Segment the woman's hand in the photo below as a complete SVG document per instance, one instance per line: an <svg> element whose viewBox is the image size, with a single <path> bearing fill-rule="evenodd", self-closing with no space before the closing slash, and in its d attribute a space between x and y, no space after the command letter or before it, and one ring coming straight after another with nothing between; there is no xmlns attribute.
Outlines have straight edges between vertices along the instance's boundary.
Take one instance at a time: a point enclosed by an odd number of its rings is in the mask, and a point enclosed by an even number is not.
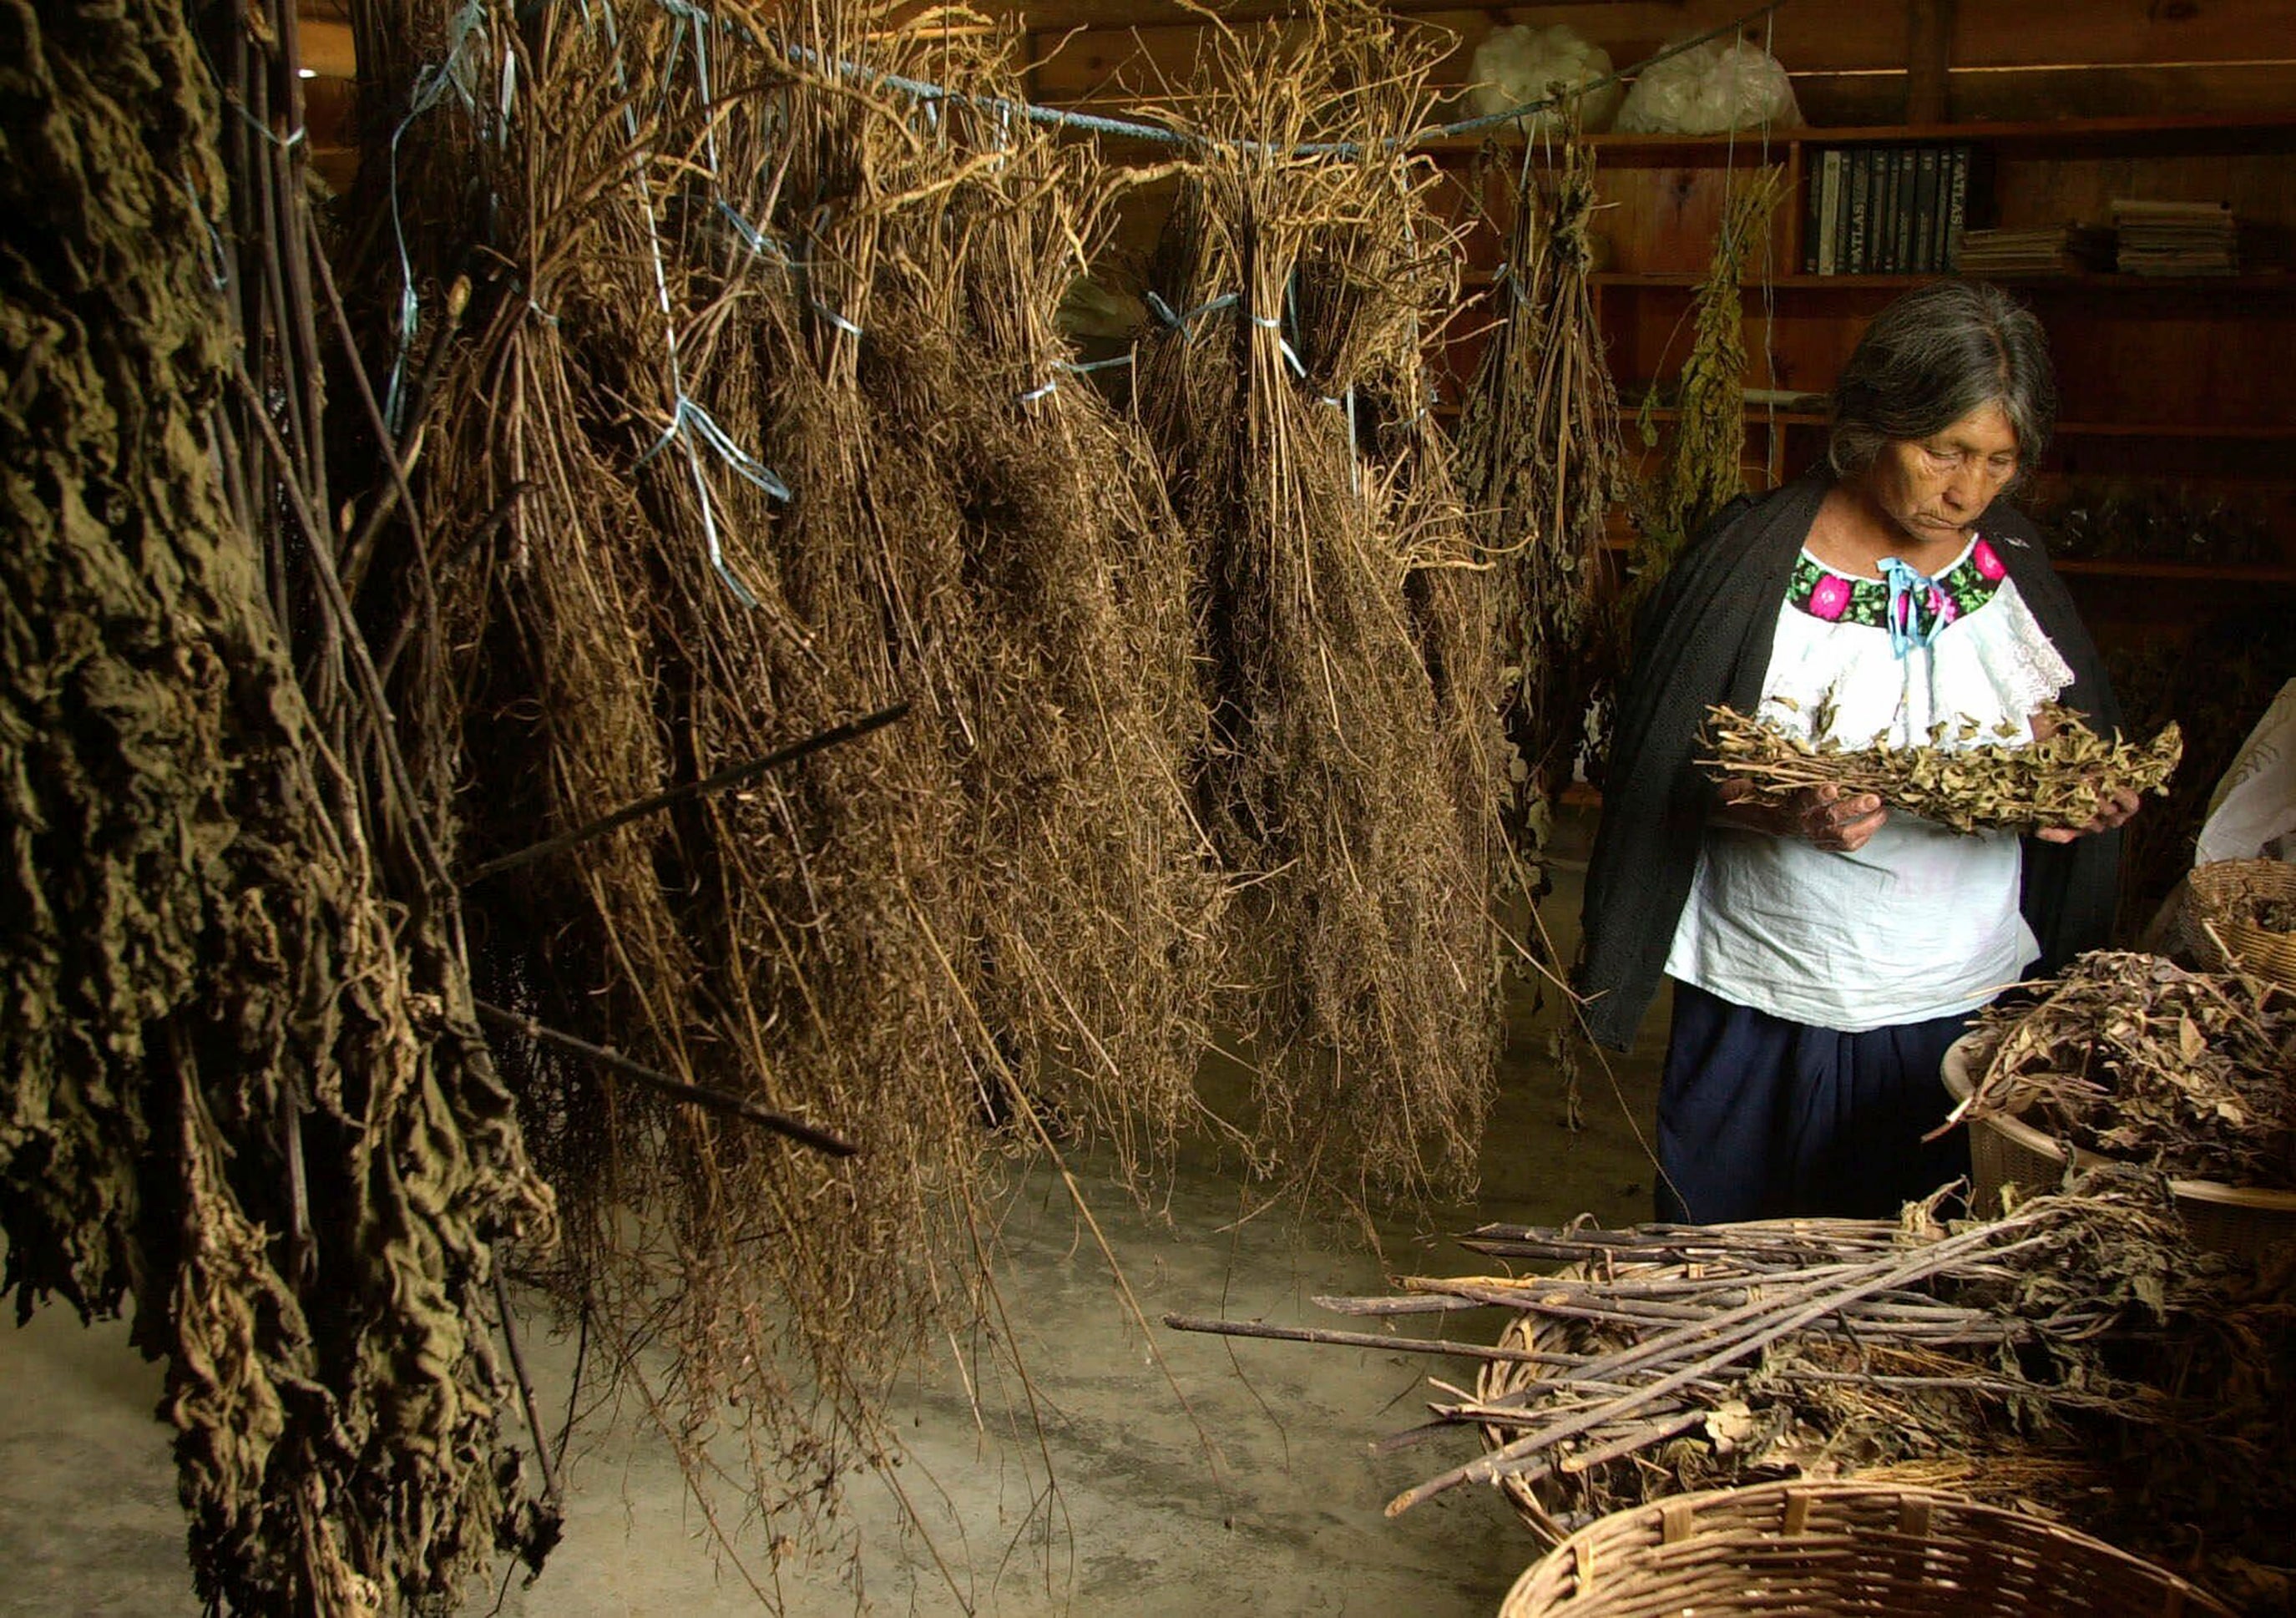
<svg viewBox="0 0 2296 1618"><path fill-rule="evenodd" d="M1831 784L1801 788L1782 800L1765 799L1756 783L1742 776L1718 782L1716 818L1726 825L1780 836L1800 837L1825 850L1849 852L1863 848L1888 817L1879 797L1865 793L1844 798L1839 786Z"/></svg>
<svg viewBox="0 0 2296 1618"><path fill-rule="evenodd" d="M2110 794L2096 814L2088 822L2077 826L2040 828L2035 834L2038 840L2058 843L2070 842L2080 837L2114 829L2127 822L2138 809L2142 798L2136 792L2118 788Z"/></svg>

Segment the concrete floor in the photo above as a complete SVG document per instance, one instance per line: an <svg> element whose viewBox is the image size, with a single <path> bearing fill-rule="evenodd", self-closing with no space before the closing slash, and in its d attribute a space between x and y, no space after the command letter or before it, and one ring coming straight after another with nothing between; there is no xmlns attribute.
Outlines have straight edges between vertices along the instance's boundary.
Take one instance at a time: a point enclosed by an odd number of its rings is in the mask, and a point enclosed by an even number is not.
<svg viewBox="0 0 2296 1618"><path fill-rule="evenodd" d="M882 1483L853 1485L860 1581L839 1559L783 1566L777 1581L789 1613L1038 1614L1359 1614L1419 1618L1492 1614L1535 1547L1495 1491L1462 1489L1388 1521L1384 1500L1474 1451L1464 1433L1378 1458L1366 1441L1413 1425L1431 1376L1464 1382L1473 1367L1427 1356L1183 1335L1155 1327L1152 1339L1190 1409L1185 1412L1114 1300L1107 1269L1056 1182L1041 1173L1021 1189L1006 1228L1005 1298L1044 1420L1043 1441L1004 1416L1013 1392L984 1390L985 1431L945 1351L904 1388L890 1416L909 1452L897 1476L915 1510L905 1514ZM1183 1163L1163 1218L1147 1216L1105 1179L1086 1178L1086 1194L1150 1320L1169 1311L1362 1330L1308 1302L1313 1294L1386 1292L1396 1273L1469 1273L1486 1265L1442 1238L1483 1219L1551 1222L1586 1211L1613 1223L1648 1217L1651 1177L1642 1146L1655 1088L1648 1031L1637 1061L1587 1076L1586 1129L1562 1129L1560 1097L1527 992L1514 1012L1503 1096L1487 1140L1481 1196L1417 1227L1383 1229L1384 1262L1324 1231L1264 1217L1234 1230L1236 1187L1203 1164ZM194 1614L164 1431L152 1418L160 1376L130 1355L118 1325L88 1330L53 1311L0 1339L0 1616ZM465 1610L524 1618L755 1612L758 1604L737 1570L718 1562L667 1446L627 1416L579 1435L569 1461L568 1532L537 1585L480 1594ZM535 1332L528 1348L545 1409L562 1409L571 1348ZM1489 1338L1498 1321L1478 1314L1450 1318L1445 1333ZM1575 873L1565 872L1549 916L1576 916Z"/></svg>

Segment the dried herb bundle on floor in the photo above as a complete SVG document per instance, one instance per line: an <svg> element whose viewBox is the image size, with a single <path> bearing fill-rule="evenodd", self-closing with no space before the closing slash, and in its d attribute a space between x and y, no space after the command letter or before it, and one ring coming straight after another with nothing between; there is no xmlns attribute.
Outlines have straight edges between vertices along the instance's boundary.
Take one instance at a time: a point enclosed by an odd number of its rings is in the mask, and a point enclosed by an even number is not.
<svg viewBox="0 0 2296 1618"><path fill-rule="evenodd" d="M1988 1007L1979 1022L1980 1046L1971 1066L1980 1074L1961 1111L1972 1118L2011 1113L2083 1149L2167 1174L2259 1189L2296 1189L2296 993L2251 976L2190 972L2164 958L2135 952L2097 951L2078 957L2035 1005Z"/></svg>
<svg viewBox="0 0 2296 1618"><path fill-rule="evenodd" d="M1960 832L2078 826L2093 818L2115 791L2161 793L2181 758L2181 736L2172 722L2145 743L2099 735L2071 710L2045 702L2037 727L2047 732L2024 745L1982 740L1973 721L1933 726L1925 745L1846 748L1832 738L1814 743L1724 707L1710 709L1702 766L1714 779L1743 778L1755 782L1765 797L1782 800L1807 788L1833 784L1846 794L1874 793L1890 807Z"/></svg>
<svg viewBox="0 0 2296 1618"><path fill-rule="evenodd" d="M1810 1219L1709 1227L1483 1227L1463 1242L1494 1257L1568 1267L1552 1275L1406 1278L1399 1296L1317 1299L1327 1310L1383 1319L1499 1308L1516 1316L1496 1346L1410 1336L1168 1318L1178 1328L1451 1355L1482 1365L1472 1392L1437 1380L1426 1422L1375 1445L1390 1451L1465 1427L1481 1433L1487 1451L1395 1497L1390 1515L1468 1482L1498 1483L1547 1543L1607 1512L1698 1488L1800 1475L1938 1485L2058 1516L2108 1540L2185 1567L2260 1612L2289 1611L2284 1515L2296 1496L2285 1456L2296 1437L2296 1277L2286 1253L2257 1266L2194 1252L2157 1181L2096 1174L1994 1221L1945 1223L1918 1203L1898 1221Z"/></svg>
<svg viewBox="0 0 2296 1618"><path fill-rule="evenodd" d="M1450 235L1431 205L1431 168L1394 144L1429 118L1436 42L1365 7L1330 6L1299 36L1214 34L1202 80L1179 105L1194 142L1181 152L1179 197L1145 267L1142 302L1159 316L1139 350L1135 395L1193 548L1214 738L1201 791L1204 821L1241 891L1232 913L1245 989L1231 1013L1258 1043L1255 1131L1273 1170L1353 1195L1468 1178L1489 1090L1496 1032L1492 898L1500 769L1490 621L1466 526L1431 421L1423 349L1455 285Z"/></svg>

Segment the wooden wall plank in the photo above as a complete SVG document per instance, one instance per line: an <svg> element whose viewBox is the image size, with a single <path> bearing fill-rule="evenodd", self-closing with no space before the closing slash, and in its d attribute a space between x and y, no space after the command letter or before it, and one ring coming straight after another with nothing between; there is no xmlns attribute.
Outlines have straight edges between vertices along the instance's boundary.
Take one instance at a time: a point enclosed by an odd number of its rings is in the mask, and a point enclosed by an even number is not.
<svg viewBox="0 0 2296 1618"><path fill-rule="evenodd" d="M2185 0L2180 4L2160 4L2158 0L1985 0L1959 7L1950 57L1956 66L2021 64L2148 64L2296 59L2296 0Z"/></svg>
<svg viewBox="0 0 2296 1618"><path fill-rule="evenodd" d="M2030 103L2025 117L2179 108L2262 111L2275 95L2296 94L2296 0L1988 0L1956 8L1950 36L1949 103L1955 116L2010 117L2020 100ZM1908 8L1898 0L1795 0L1759 30L1788 69L1810 122L1893 121L1904 116L1910 35ZM1743 0L1686 0L1681 4L1639 4L1521 5L1477 11L1450 6L1415 12L1419 21L1458 36L1445 74L1463 81L1474 45L1500 22L1565 23L1604 47L1621 66L1643 59L1669 41L1742 15ZM1168 24L1039 34L1035 40L1037 94L1055 102L1136 94L1138 86L1185 77L1201 38L1199 24Z"/></svg>
<svg viewBox="0 0 2296 1618"><path fill-rule="evenodd" d="M302 67L323 78L353 79L357 75L357 62L352 30L347 21L298 14L296 31L300 48Z"/></svg>

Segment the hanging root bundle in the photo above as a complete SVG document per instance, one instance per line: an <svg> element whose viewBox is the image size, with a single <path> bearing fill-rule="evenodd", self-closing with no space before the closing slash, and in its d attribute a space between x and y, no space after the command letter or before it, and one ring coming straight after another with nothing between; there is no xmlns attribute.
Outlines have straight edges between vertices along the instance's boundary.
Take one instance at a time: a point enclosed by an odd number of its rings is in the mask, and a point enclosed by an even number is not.
<svg viewBox="0 0 2296 1618"><path fill-rule="evenodd" d="M2168 1175L2261 1189L2296 1189L2296 996L2268 981L2238 974L2189 972L2161 957L2133 952L2095 951L2078 957L2036 1004L1988 1007L1979 1022L1980 1047L1972 1065L1982 1073L1958 1113L1972 1118L2011 1113L2086 1150Z"/></svg>
<svg viewBox="0 0 2296 1618"><path fill-rule="evenodd" d="M1229 1010L1259 1047L1256 1129L1283 1171L1361 1195L1466 1176L1489 1090L1496 1029L1492 896L1500 767L1488 598L1429 408L1423 344L1451 289L1450 238L1429 207L1430 170L1391 143L1427 119L1433 42L1365 10L1332 6L1289 45L1267 35L1214 35L1203 80L1188 98L1178 198L1146 267L1143 301L1159 317L1140 348L1135 393L1193 552L1215 738L1201 791L1202 816L1227 867L1245 884L1233 911L1249 989Z"/></svg>
<svg viewBox="0 0 2296 1618"><path fill-rule="evenodd" d="M1633 614L1685 546L1728 502L1744 491L1744 390L1748 369L1741 291L1743 275L1767 242L1770 216L1784 188L1784 169L1765 166L1727 203L1707 273L1693 295L1691 346L1680 378L1676 426L1656 478L1638 489L1634 504L1637 537L1628 563L1632 583L1619 603L1617 621L1622 636L1632 624ZM1657 439L1652 413L1660 401L1655 391L1642 402L1642 433L1646 446Z"/></svg>
<svg viewBox="0 0 2296 1618"><path fill-rule="evenodd" d="M1751 779L1764 801L1781 801L1807 788L1833 784L1847 794L1876 794L1890 807L1963 833L1993 829L2024 831L2086 825L2120 792L2162 794L2183 753L2180 732L2172 721L2146 743L2102 735L2087 727L2078 712L2054 703L2044 703L2032 743L1980 742L1975 721L1941 722L1931 727L1926 744L1899 747L1884 743L1851 750L1830 736L1815 743L1724 707L1710 709L1702 767L1713 779Z"/></svg>
<svg viewBox="0 0 2296 1618"><path fill-rule="evenodd" d="M423 42L399 106L449 86L376 148L369 171L398 175L399 216L471 230L470 191L489 194L467 329L474 333L429 401L421 485L468 555L443 586L458 654L439 755L459 760L473 891L491 998L577 1040L520 1047L519 1096L565 1215L563 1256L539 1277L649 1400L699 1483L720 1434L743 1446L772 1554L824 1526L849 1469L884 1458L875 1411L892 1371L988 1307L983 1211L1007 1146L1085 1127L1139 1167L1187 1120L1220 892L1185 794L1203 722L1180 545L1152 461L1069 364L1053 323L1061 295L1100 236L1107 171L988 103L1019 88L980 35L904 31L868 5L803 5L773 16L610 4L514 23L508 8L414 9L400 35ZM906 704L906 717L720 791L689 788L836 725ZM700 1110L578 1055L597 1046L750 1108ZM835 1162L738 1121L759 1110L828 1129L859 1150ZM668 792L671 806L512 867L510 855ZM398 346L399 256L384 239L370 274ZM905 94L885 75L950 86L942 101ZM418 299L441 307L416 252Z"/></svg>
<svg viewBox="0 0 2296 1618"><path fill-rule="evenodd" d="M1613 588L1604 538L1621 468L1617 406L1587 279L1591 266L1588 228L1595 197L1592 148L1568 143L1554 166L1534 176L1526 148L1508 218L1495 220L1506 249L1494 294L1496 320L1467 395L1458 440L1458 479L1490 577L1505 679L1504 725L1517 758L1513 819L1533 899L1543 895L1547 879L1540 862L1553 809L1586 744L1587 716L1610 669L1603 607Z"/></svg>
<svg viewBox="0 0 2296 1618"><path fill-rule="evenodd" d="M379 679L394 653L356 613L358 527L336 528L328 480L328 364L344 357L307 209L291 6L269 4L208 13L204 37L170 0L21 10L0 144L0 196L16 223L0 282L10 543L0 550L8 657L1 701L8 912L0 1039L0 1211L18 1309L59 1295L89 1316L133 1304L138 1345L162 1358L195 1585L210 1609L285 1614L438 1609L500 1547L537 1562L556 1533L555 1491L535 1492L504 1429L513 1394L494 1333L496 1243L548 1244L554 1216L477 1025L441 827L413 791ZM385 622L422 621L420 597L398 596Z"/></svg>

